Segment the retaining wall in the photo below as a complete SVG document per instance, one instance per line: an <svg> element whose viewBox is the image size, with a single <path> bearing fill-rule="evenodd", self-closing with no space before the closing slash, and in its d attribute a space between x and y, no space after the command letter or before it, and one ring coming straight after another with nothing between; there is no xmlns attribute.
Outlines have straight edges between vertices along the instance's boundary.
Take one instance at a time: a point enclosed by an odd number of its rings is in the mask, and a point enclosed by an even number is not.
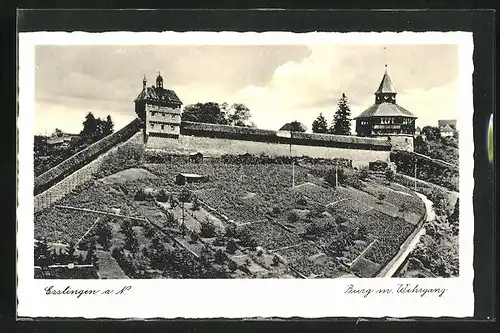
<svg viewBox="0 0 500 333"><path fill-rule="evenodd" d="M218 157L227 154L233 154L237 155L247 153L254 155L266 154L272 156L307 156L315 158L341 158L352 159L354 167L364 166L368 166L368 163L377 160L381 160L389 162L390 151L362 149L351 149L332 147L313 146L301 145L293 145L277 143L248 141L247 140L227 139L182 135L177 139L164 138L149 136L147 143L147 148L164 150L174 154L186 154L196 152L201 152L204 156L211 157Z"/></svg>

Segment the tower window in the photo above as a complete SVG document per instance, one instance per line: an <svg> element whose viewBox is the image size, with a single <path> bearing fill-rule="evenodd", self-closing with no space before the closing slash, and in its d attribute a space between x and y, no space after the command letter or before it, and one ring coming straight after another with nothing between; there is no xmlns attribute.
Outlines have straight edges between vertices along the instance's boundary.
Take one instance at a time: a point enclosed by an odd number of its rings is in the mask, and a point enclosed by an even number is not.
<svg viewBox="0 0 500 333"><path fill-rule="evenodd" d="M150 127L153 128L154 128L154 123L150 123Z"/></svg>
<svg viewBox="0 0 500 333"><path fill-rule="evenodd" d="M164 130L164 125L161 125L161 129Z"/></svg>

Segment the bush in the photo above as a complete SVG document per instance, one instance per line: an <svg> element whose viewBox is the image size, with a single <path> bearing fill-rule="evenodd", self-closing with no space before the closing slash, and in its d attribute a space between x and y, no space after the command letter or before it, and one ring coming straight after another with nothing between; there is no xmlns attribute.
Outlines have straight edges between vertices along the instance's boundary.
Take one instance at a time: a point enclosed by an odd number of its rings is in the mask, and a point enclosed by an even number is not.
<svg viewBox="0 0 500 333"><path fill-rule="evenodd" d="M344 185L350 186L356 189L362 189L363 185L362 181L360 180L358 176L352 175L345 175L343 180L342 183Z"/></svg>
<svg viewBox="0 0 500 333"><path fill-rule="evenodd" d="M190 238L193 243L197 242L199 239L199 234L197 232L193 231L191 231L190 234Z"/></svg>
<svg viewBox="0 0 500 333"><path fill-rule="evenodd" d="M394 181L395 176L395 172L391 169L390 168L386 169L386 170L384 174L386 179L386 180L390 182Z"/></svg>
<svg viewBox="0 0 500 333"><path fill-rule="evenodd" d="M293 223L299 221L300 218L299 217L297 213L295 212L291 212L290 214L289 212L288 218L287 218L289 222Z"/></svg>
<svg viewBox="0 0 500 333"><path fill-rule="evenodd" d="M361 180L366 180L369 176L369 171L367 167L362 167L358 174L358 178Z"/></svg>
<svg viewBox="0 0 500 333"><path fill-rule="evenodd" d="M229 261L229 270L232 272L236 271L237 267L236 263L232 261Z"/></svg>
<svg viewBox="0 0 500 333"><path fill-rule="evenodd" d="M157 201L162 202L163 202L163 203L168 201L169 197L165 191L164 189L161 189L158 194L157 197Z"/></svg>
<svg viewBox="0 0 500 333"><path fill-rule="evenodd" d="M433 188L428 195L428 199L433 202L433 207L436 213L441 216L448 216L452 213L453 209L447 193L443 190L438 188Z"/></svg>
<svg viewBox="0 0 500 333"><path fill-rule="evenodd" d="M338 170L335 169L337 168L332 168L327 171L327 172L324 178L325 181L331 186L335 187L337 182L339 183L337 184L341 184L344 179L344 174L345 172L343 168L338 168Z"/></svg>
<svg viewBox="0 0 500 333"><path fill-rule="evenodd" d="M238 248L237 244L236 243L233 239L229 239L227 243L226 249L228 253L234 254Z"/></svg>
<svg viewBox="0 0 500 333"><path fill-rule="evenodd" d="M215 226L213 222L207 218L201 223L201 236L205 238L212 238L216 236L216 230Z"/></svg>
<svg viewBox="0 0 500 333"><path fill-rule="evenodd" d="M224 246L226 244L226 240L222 234L218 233L217 232L216 238L213 244L217 246Z"/></svg>
<svg viewBox="0 0 500 333"><path fill-rule="evenodd" d="M229 238L232 238L237 236L237 230L235 225L231 224L230 224L226 227L225 232L225 236Z"/></svg>
<svg viewBox="0 0 500 333"><path fill-rule="evenodd" d="M277 206L273 206L271 210L270 215L274 217L279 217L282 213L281 208Z"/></svg>
<svg viewBox="0 0 500 333"><path fill-rule="evenodd" d="M310 236L318 236L322 234L324 230L323 230L322 226L317 223L312 223L306 227L306 234Z"/></svg>
<svg viewBox="0 0 500 333"><path fill-rule="evenodd" d="M355 238L359 240L366 240L367 236L368 236L368 232L366 226L362 225L358 227L356 232L356 236Z"/></svg>
<svg viewBox="0 0 500 333"><path fill-rule="evenodd" d="M134 198L135 201L145 201L147 198L147 196L143 189L141 188L136 191Z"/></svg>
<svg viewBox="0 0 500 333"><path fill-rule="evenodd" d="M223 264L225 262L226 258L225 254L219 249L220 250L217 250L214 257L215 261L215 263L219 264Z"/></svg>
<svg viewBox="0 0 500 333"><path fill-rule="evenodd" d="M195 196L193 196L192 201L192 210L194 211L198 211L200 208L200 204L198 198Z"/></svg>
<svg viewBox="0 0 500 333"><path fill-rule="evenodd" d="M308 203L306 198L303 196L299 196L301 197L296 200L296 204L302 206L307 206Z"/></svg>

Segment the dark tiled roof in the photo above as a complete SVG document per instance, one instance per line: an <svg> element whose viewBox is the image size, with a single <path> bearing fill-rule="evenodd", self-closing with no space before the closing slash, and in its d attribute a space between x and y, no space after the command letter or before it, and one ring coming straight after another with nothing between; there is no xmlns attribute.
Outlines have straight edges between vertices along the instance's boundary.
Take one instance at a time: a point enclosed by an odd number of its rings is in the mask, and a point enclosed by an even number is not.
<svg viewBox="0 0 500 333"><path fill-rule="evenodd" d="M43 268L36 266L35 269L35 278L48 279L100 279L96 269L93 265L75 265L71 268L67 265L52 265L42 269Z"/></svg>
<svg viewBox="0 0 500 333"><path fill-rule="evenodd" d="M176 94L173 90L156 87L146 87L146 89L142 91L138 96L135 101L144 100L156 101L165 102L182 105L182 103Z"/></svg>
<svg viewBox="0 0 500 333"><path fill-rule="evenodd" d="M373 105L356 117L357 118L374 117L381 116L385 117L390 116L400 116L413 118L417 118L416 116L406 109L396 104L390 103L382 103L378 104Z"/></svg>
<svg viewBox="0 0 500 333"><path fill-rule="evenodd" d="M456 127L456 124L457 120L438 120L438 125L440 128L445 126L448 125L453 129L457 128Z"/></svg>
<svg viewBox="0 0 500 333"><path fill-rule="evenodd" d="M379 86L376 92L377 93L396 93L396 91L392 82L387 72L386 71Z"/></svg>
<svg viewBox="0 0 500 333"><path fill-rule="evenodd" d="M441 128L440 129L441 131L446 132L454 131L454 129L448 124L447 124Z"/></svg>

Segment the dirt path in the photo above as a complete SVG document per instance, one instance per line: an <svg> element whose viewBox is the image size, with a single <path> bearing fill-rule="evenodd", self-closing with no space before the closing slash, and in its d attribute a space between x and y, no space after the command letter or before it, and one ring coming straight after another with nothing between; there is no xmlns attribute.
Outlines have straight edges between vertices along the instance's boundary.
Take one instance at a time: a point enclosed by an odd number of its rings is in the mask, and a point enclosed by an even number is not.
<svg viewBox="0 0 500 333"><path fill-rule="evenodd" d="M412 236L410 240L405 243L401 248L397 255L386 265L376 277L392 277L403 263L404 263L408 255L414 250L416 246L419 242L421 237L425 234L425 228L423 228L423 222L417 228L418 231ZM426 210L426 217L425 221L431 221L435 219L435 213L433 208L432 203L424 194L416 193L422 200L424 202Z"/></svg>

